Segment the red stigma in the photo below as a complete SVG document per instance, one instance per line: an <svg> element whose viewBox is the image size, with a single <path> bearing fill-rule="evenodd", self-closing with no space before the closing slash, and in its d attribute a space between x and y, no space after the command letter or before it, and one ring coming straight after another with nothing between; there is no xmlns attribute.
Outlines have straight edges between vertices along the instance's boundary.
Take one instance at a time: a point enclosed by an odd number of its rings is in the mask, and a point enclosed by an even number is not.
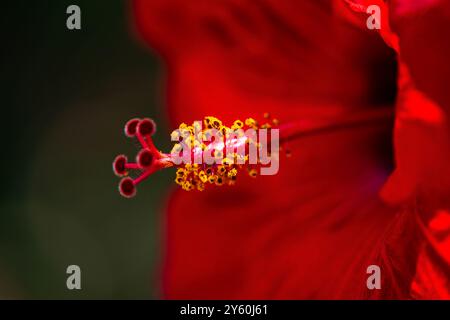
<svg viewBox="0 0 450 320"><path fill-rule="evenodd" d="M136 133L137 126L140 120L136 118L129 120L125 125L124 132L125 130L125 135L128 137L133 137L137 134Z"/></svg>
<svg viewBox="0 0 450 320"><path fill-rule="evenodd" d="M126 166L127 160L126 156L122 155L118 155L115 159L113 163L113 170L116 175L120 177L126 174Z"/></svg>
<svg viewBox="0 0 450 320"><path fill-rule="evenodd" d="M138 154L136 158L136 161L140 168L147 168L151 166L153 162L153 156L152 152L146 149L142 149Z"/></svg>
<svg viewBox="0 0 450 320"><path fill-rule="evenodd" d="M149 177L153 173L163 168L172 166L173 164L168 155L160 152L154 145L151 137L156 131L156 125L154 121L148 118L142 119L135 118L128 121L125 126L124 131L126 136L137 140L141 147L136 157L136 162L128 162L126 155L120 155L116 157L113 163L113 171L118 176L128 176L130 171L135 171L130 175L137 178L126 177L121 180L119 184L119 191L122 196L129 198L134 196L136 192L136 186L141 182Z"/></svg>
<svg viewBox="0 0 450 320"><path fill-rule="evenodd" d="M153 135L154 134L156 130L156 126L155 122L151 119L146 118L142 120L137 124L137 131L143 136L149 135Z"/></svg>
<svg viewBox="0 0 450 320"><path fill-rule="evenodd" d="M122 196L129 198L133 197L136 193L136 189L134 181L130 178L128 177L122 179L119 184L119 191Z"/></svg>

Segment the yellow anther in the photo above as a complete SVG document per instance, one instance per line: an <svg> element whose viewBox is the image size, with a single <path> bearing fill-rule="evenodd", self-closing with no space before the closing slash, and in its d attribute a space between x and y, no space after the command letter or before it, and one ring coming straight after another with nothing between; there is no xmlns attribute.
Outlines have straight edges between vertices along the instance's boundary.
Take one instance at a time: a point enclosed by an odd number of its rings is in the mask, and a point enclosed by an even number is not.
<svg viewBox="0 0 450 320"><path fill-rule="evenodd" d="M245 124L248 126L252 126L257 122L252 118L248 118L245 120Z"/></svg>
<svg viewBox="0 0 450 320"><path fill-rule="evenodd" d="M200 180L204 183L206 183L208 181L208 177L206 173L204 172L206 171L201 170L198 175Z"/></svg>
<svg viewBox="0 0 450 320"><path fill-rule="evenodd" d="M185 190L189 191L193 189L194 187L194 185L190 182L186 181L188 182L185 182L184 187L186 188Z"/></svg>
<svg viewBox="0 0 450 320"><path fill-rule="evenodd" d="M218 173L221 175L225 174L226 170L226 169L223 165L219 165L221 166L218 166Z"/></svg>
<svg viewBox="0 0 450 320"><path fill-rule="evenodd" d="M235 177L237 174L237 170L234 168L230 170L227 175L228 175L229 178Z"/></svg>
<svg viewBox="0 0 450 320"><path fill-rule="evenodd" d="M233 164L233 160L229 158L228 159L228 155L226 159L225 157L222 161L222 164L226 166L231 166L229 165Z"/></svg>
<svg viewBox="0 0 450 320"><path fill-rule="evenodd" d="M245 120L245 124L250 127L254 129L257 129L258 128L258 124L257 121L252 118L249 118Z"/></svg>
<svg viewBox="0 0 450 320"><path fill-rule="evenodd" d="M249 172L249 176L253 178L255 178L257 175L257 170L255 169L251 169Z"/></svg>
<svg viewBox="0 0 450 320"><path fill-rule="evenodd" d="M244 129L251 128L257 130L260 128L270 128L279 124L278 120L273 118L267 113L263 116L269 121L260 125L254 118L247 118L244 122L238 119L234 121L231 127L226 126L217 118L212 116L208 116L203 119L203 123L198 121L188 125L185 123L180 124L179 129L171 133L171 138L176 141L183 137L183 142L177 143L173 147L172 152L178 154L186 147L200 149L206 152L211 148L212 153L217 165L202 165L187 163L177 169L175 181L185 190L204 190L207 183L214 184L219 186L227 184L230 185L235 184L239 170L248 170L248 174L252 177L258 176L258 166L249 167L249 155L244 155L234 152L225 153L221 144L210 144L220 138L225 137L235 139L240 139L238 143L245 143L252 147L254 146L258 147L258 143L245 136ZM210 129L218 129L217 133ZM214 132L214 140L212 141L213 134Z"/></svg>
<svg viewBox="0 0 450 320"><path fill-rule="evenodd" d="M223 177L217 177L215 183L215 184L219 186L223 185L224 181Z"/></svg>
<svg viewBox="0 0 450 320"><path fill-rule="evenodd" d="M239 126L237 127L242 128L244 124L243 123L241 120L235 120L234 123L234 125Z"/></svg>
<svg viewBox="0 0 450 320"><path fill-rule="evenodd" d="M232 130L234 131L238 130L242 128L244 124L241 120L236 120L231 127Z"/></svg>
<svg viewBox="0 0 450 320"><path fill-rule="evenodd" d="M210 116L206 117L205 117L204 121L207 128L211 128L220 129L221 125L222 127L222 122L218 119L214 117Z"/></svg>
<svg viewBox="0 0 450 320"><path fill-rule="evenodd" d="M222 125L221 121L217 120L213 122L212 125L214 129L220 130L221 125Z"/></svg>
<svg viewBox="0 0 450 320"><path fill-rule="evenodd" d="M197 190L202 191L206 188L205 187L204 183L198 183L197 186Z"/></svg>

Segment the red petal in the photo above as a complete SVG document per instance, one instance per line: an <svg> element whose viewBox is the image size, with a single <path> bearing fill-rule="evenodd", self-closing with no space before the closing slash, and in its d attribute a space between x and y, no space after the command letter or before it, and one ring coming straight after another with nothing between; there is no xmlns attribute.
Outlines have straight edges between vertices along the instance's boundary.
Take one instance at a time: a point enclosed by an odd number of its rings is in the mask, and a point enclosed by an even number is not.
<svg viewBox="0 0 450 320"><path fill-rule="evenodd" d="M333 9L328 1L242 1L238 0L218 1L201 0L194 2L173 0L161 1L135 0L135 11L142 35L165 57L168 64L168 99L171 119L175 125L200 119L207 114L214 114L225 121L230 121L240 117L254 116L272 110L281 120L302 114L324 113L331 115L346 105L348 110L372 103L373 98L382 95L374 89L392 85L393 74L385 75L384 69L375 67L393 56L376 34L368 36L362 31L354 29L333 17ZM321 108L317 105L326 105L331 107Z"/></svg>
<svg viewBox="0 0 450 320"><path fill-rule="evenodd" d="M445 0L423 1L394 0L391 5L393 14L391 20L394 31L398 34L400 41L400 48L402 58L409 68L414 81L418 89L427 94L430 98L436 102L449 114L450 112L450 94L448 88L448 80L450 76L450 65L447 60L450 56L450 41L447 40L450 33L450 2Z"/></svg>
<svg viewBox="0 0 450 320"><path fill-rule="evenodd" d="M398 39L396 34L392 32L390 24L390 11L388 5L388 1L384 0L337 0L332 3L334 3L337 13L350 22L367 31L369 31L367 27L367 21L370 16L367 12L367 9L374 4L380 8L381 14L380 29L377 30L387 44L396 51L398 51Z"/></svg>
<svg viewBox="0 0 450 320"><path fill-rule="evenodd" d="M374 254L383 233L394 214L379 201L377 194L387 174L381 160L377 165L375 147L381 129L374 128L306 138L293 147L293 157L282 161L278 176L258 177L258 188L253 181L241 180L236 187L197 193L176 192L171 199L166 224L166 258L164 264L164 296L170 298L251 299L260 298L271 299L290 298L361 298L367 293L366 282L366 268L377 261Z"/></svg>
<svg viewBox="0 0 450 320"><path fill-rule="evenodd" d="M242 181L235 187L209 190L202 193L177 192L171 197L165 231L164 293L167 298L359 298L369 296L366 286L366 266L379 263L388 273L385 284L388 297L410 297L412 283L420 283L413 267L422 255L419 251L425 240L415 221L417 206L398 214L387 208L378 198L378 193L389 173L385 160L390 140L389 127L369 127L311 136L292 145L293 157L282 162L278 176L260 177L259 183ZM387 60L390 54L377 39L345 26L333 17L329 1L198 1L194 2L173 0L155 1L135 0L138 23L144 36L165 58L169 66L169 105L172 122L177 123L197 120L208 114L214 114L227 121L269 112L286 121L297 119L317 121L332 117L338 118L368 108L375 94L374 85L369 79L386 79L384 74L377 78L368 67ZM422 177L436 177L432 170L422 170L424 163L434 165L434 161L427 162L418 153L411 171L419 175L405 182L403 173L392 195L398 199L404 197L394 193L400 191L407 195L423 182ZM398 147L398 172L408 172L408 148ZM428 204L425 211L430 216L436 211ZM417 136L407 133L405 139L411 142ZM393 35L390 31L383 36L386 40ZM423 142L436 137L432 135L426 137Z"/></svg>

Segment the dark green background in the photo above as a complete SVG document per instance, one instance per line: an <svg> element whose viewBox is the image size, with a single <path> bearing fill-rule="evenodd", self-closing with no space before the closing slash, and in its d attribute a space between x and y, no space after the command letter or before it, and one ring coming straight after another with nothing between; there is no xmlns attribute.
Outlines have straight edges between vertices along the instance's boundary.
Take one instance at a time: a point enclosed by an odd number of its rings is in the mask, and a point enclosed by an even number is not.
<svg viewBox="0 0 450 320"><path fill-rule="evenodd" d="M157 270L161 248L159 243L161 218L173 172L158 173L140 187L136 198L130 200L121 198L116 190L119 179L112 174L111 164L115 155L121 153L135 155L136 147L122 135L124 121L135 116L151 116L160 124L155 143L162 149L167 149L169 141L163 105L163 86L160 80L164 71L156 57L138 41L132 27L132 14L127 1L54 0L50 1L15 1L2 5L2 122L2 176L0 210L0 298L158 298L158 275ZM69 291L66 287L66 267L72 264L80 265L82 272L82 291ZM66 28L66 8L71 4L80 5L82 13L82 30L72 31Z"/></svg>

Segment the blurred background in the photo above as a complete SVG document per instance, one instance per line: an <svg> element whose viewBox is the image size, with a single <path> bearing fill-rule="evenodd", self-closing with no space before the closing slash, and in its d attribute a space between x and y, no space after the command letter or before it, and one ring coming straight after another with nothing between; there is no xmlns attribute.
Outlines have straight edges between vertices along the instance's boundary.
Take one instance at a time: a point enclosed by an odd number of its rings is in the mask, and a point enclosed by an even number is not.
<svg viewBox="0 0 450 320"><path fill-rule="evenodd" d="M2 175L0 210L0 299L20 298L37 299L106 298L145 299L158 297L156 270L160 256L159 233L162 210L173 173L170 169L152 176L152 182L141 185L134 200L122 199L117 190L118 179L112 173L111 164L116 154L123 153L132 156L137 151L133 144L123 136L123 125L128 118L146 116L154 118L159 126L155 141L162 150L169 147L165 115L162 111L163 71L157 58L139 42L132 26L129 3L125 1L59 0L26 1L20 0L2 4L2 101ZM82 30L67 30L66 25L66 8L73 3L81 7ZM81 266L81 290L68 290L66 286L66 267L73 264Z"/></svg>

